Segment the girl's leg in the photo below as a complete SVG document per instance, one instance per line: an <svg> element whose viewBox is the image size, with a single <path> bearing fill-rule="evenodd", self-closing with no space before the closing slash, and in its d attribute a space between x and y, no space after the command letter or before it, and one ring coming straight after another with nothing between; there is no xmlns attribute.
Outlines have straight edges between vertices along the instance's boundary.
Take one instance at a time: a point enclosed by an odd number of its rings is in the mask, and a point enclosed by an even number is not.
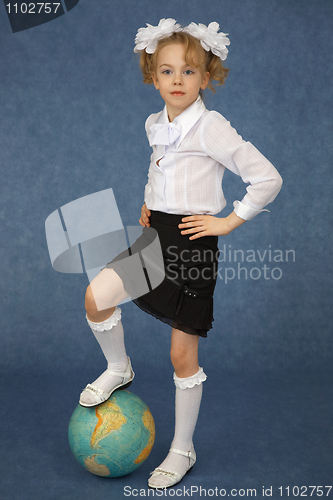
<svg viewBox="0 0 333 500"><path fill-rule="evenodd" d="M84 406L94 406L101 403L107 399L116 388L125 384L132 380L134 375L128 358L126 352L124 342L124 334L121 319L121 313L120 308L115 305L128 296L123 287L122 281L116 273L111 269L104 269L91 283L87 289L85 302L87 314L87 321L107 360L107 370L91 384L88 384L80 396L80 404Z"/></svg>
<svg viewBox="0 0 333 500"><path fill-rule="evenodd" d="M199 368L198 359L198 354L199 336L188 334L180 330L173 328L171 334L171 344L170 357L177 377L182 378L190 377L198 372Z"/></svg>
<svg viewBox="0 0 333 500"><path fill-rule="evenodd" d="M175 370L174 377L176 388L175 415L175 432L169 453L164 461L149 480L149 486L156 488L170 487L180 481L195 461L195 454L192 440L198 416L202 394L202 382L206 380L206 376L198 364L198 348L199 336L190 335L179 330L173 329L171 340L171 359Z"/></svg>
<svg viewBox="0 0 333 500"><path fill-rule="evenodd" d="M125 290L121 279L113 269L104 268L91 282L87 289L85 299L85 306L88 320L98 323L107 320L113 313L117 305L123 300L129 296Z"/></svg>

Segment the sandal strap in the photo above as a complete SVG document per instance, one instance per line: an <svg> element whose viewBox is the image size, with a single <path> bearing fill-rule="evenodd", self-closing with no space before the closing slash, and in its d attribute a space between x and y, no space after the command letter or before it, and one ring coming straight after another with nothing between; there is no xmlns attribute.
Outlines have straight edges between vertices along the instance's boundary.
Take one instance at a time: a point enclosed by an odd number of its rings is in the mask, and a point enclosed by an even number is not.
<svg viewBox="0 0 333 500"><path fill-rule="evenodd" d="M193 451L189 451L185 452L181 450L174 448L170 448L169 451L175 453L189 458L195 460L196 456L195 457L194 449Z"/></svg>
<svg viewBox="0 0 333 500"><path fill-rule="evenodd" d="M108 399L115 390L128 387L131 383L135 375L131 365L130 359L128 356L128 365L125 373L117 372L110 369L106 369L110 375L114 375L122 379L121 382L116 385L108 392L107 392L93 384L88 384L83 391L80 397L79 403L84 407L93 407L98 405L102 403ZM82 397L85 391L89 394L93 396L94 400L95 401L86 403Z"/></svg>
<svg viewBox="0 0 333 500"><path fill-rule="evenodd" d="M171 471L161 468L156 468L155 470L150 473L150 475L157 473L173 477L177 476L178 474L177 472Z"/></svg>
<svg viewBox="0 0 333 500"><path fill-rule="evenodd" d="M196 460L196 456L192 443L192 447L191 451L185 452L171 447L169 451L172 452L177 453L186 457L190 460L186 471L182 474L178 472L164 469L161 467L156 468L153 472L151 472L152 477L155 481L154 483L150 480L148 481L148 485L153 488L167 488L172 486L178 483L184 476L193 466ZM158 475L169 477L169 484L158 484Z"/></svg>
<svg viewBox="0 0 333 500"><path fill-rule="evenodd" d="M101 400L102 402L105 398L105 395L107 395L107 393L101 389L96 386L92 384L88 384L84 390L89 391L87 392L92 392L94 396L98 396Z"/></svg>

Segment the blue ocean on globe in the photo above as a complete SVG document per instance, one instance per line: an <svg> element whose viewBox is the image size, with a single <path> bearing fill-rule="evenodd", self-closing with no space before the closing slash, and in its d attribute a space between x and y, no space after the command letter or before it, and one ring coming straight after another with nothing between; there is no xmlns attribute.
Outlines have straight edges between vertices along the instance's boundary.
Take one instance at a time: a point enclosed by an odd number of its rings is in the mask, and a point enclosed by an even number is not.
<svg viewBox="0 0 333 500"><path fill-rule="evenodd" d="M75 457L81 465L93 474L106 477L118 477L128 474L141 465L148 456L152 448L155 437L155 426L151 412L144 402L137 396L129 391L118 390L113 393L111 398L102 404L91 408L85 408L79 405L75 409L69 423L68 435L70 447Z"/></svg>

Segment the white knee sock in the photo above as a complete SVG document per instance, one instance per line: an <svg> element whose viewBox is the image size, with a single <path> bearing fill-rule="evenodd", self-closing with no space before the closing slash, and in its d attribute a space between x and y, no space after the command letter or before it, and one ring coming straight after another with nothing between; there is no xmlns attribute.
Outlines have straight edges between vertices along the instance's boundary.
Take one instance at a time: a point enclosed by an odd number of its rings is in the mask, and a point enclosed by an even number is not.
<svg viewBox="0 0 333 500"><path fill-rule="evenodd" d="M87 318L88 323L105 356L108 364L108 369L112 370L116 372L124 373L128 365L128 361L124 343L124 333L121 321L121 311L119 307L117 307L111 317L104 321L99 323L94 323ZM115 386L122 382L122 377L110 374L107 370L101 374L92 384L102 390L108 392ZM86 392L84 396L81 395L81 399L83 398L86 403L92 402L92 397Z"/></svg>
<svg viewBox="0 0 333 500"><path fill-rule="evenodd" d="M174 373L174 381L176 386L175 409L175 432L171 447L184 451L191 451L192 441L193 436L199 412L202 395L202 383L207 378L201 367L197 373L198 374L185 378L178 378Z"/></svg>
<svg viewBox="0 0 333 500"><path fill-rule="evenodd" d="M196 374L190 377L184 378L179 378L174 373L174 380L176 387L175 410L175 432L171 447L186 452L191 451L193 445L192 440L199 412L202 395L202 384L207 378L201 367ZM183 475L187 471L189 464L189 458L170 451L166 458L159 467L166 470L179 473ZM163 481L163 477L159 476L158 480L159 484ZM165 485L169 481L166 476Z"/></svg>

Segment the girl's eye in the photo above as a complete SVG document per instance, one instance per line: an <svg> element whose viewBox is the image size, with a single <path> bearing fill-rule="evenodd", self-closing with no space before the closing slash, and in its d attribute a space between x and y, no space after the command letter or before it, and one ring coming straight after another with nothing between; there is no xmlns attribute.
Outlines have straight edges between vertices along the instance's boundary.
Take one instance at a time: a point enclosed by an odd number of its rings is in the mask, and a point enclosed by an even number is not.
<svg viewBox="0 0 333 500"><path fill-rule="evenodd" d="M189 70L185 70L184 74L185 72L185 75L189 75L194 73L192 70L188 69Z"/></svg>
<svg viewBox="0 0 333 500"><path fill-rule="evenodd" d="M171 70L165 70L164 69L163 74L170 75L171 74Z"/></svg>

